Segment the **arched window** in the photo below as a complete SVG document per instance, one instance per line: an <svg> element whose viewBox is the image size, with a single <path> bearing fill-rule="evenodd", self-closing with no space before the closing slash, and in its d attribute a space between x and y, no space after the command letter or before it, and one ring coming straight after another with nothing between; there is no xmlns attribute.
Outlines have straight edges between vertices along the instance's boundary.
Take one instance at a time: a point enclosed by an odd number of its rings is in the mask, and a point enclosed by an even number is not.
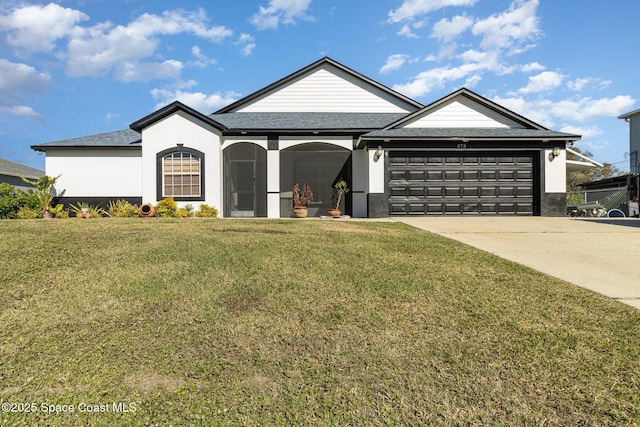
<svg viewBox="0 0 640 427"><path fill-rule="evenodd" d="M204 200L204 154L196 150L178 146L178 147L158 153L157 158L157 178L158 200L171 196L178 201L192 201Z"/></svg>

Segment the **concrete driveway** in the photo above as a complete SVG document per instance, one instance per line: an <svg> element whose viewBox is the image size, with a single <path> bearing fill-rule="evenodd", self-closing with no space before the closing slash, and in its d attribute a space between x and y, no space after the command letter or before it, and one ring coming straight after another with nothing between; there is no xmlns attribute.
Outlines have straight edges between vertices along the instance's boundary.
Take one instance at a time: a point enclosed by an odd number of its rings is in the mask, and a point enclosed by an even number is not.
<svg viewBox="0 0 640 427"><path fill-rule="evenodd" d="M416 217L402 218L396 217L397 221L462 242L512 261L516 262L640 309L640 219L633 218L617 219L593 219L526 217Z"/></svg>

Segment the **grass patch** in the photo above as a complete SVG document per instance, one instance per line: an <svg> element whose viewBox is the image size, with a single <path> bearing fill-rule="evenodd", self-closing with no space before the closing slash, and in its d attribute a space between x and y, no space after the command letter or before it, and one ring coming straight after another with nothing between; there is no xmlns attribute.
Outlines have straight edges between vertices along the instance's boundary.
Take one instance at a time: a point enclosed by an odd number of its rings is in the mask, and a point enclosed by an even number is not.
<svg viewBox="0 0 640 427"><path fill-rule="evenodd" d="M165 425L386 425L390 424L577 425L640 424L640 313L632 308L456 242L396 223L271 220L266 221L113 219L100 221L0 221L0 325L0 401L36 404L36 413L0 413L1 425ZM42 405L74 405L74 413L44 413ZM80 405L107 405L108 412L80 412Z"/></svg>

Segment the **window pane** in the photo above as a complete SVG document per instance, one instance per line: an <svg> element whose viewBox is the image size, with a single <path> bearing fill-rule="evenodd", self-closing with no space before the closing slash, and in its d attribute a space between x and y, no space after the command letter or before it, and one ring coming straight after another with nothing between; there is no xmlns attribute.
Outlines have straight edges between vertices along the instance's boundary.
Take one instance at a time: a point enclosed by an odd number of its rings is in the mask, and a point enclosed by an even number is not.
<svg viewBox="0 0 640 427"><path fill-rule="evenodd" d="M164 181L163 188L165 197L172 196L200 196L201 164L201 159L196 155L185 152L177 152L166 155L163 159L163 177Z"/></svg>

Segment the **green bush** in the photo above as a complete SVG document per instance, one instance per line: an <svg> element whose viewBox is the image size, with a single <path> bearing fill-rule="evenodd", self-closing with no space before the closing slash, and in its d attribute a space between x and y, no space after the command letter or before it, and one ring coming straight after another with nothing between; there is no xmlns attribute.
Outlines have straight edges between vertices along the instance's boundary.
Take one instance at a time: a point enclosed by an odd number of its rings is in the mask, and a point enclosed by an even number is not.
<svg viewBox="0 0 640 427"><path fill-rule="evenodd" d="M155 208L156 212L156 216L166 218L174 217L176 213L177 209L177 204L173 197L168 197L158 202Z"/></svg>
<svg viewBox="0 0 640 427"><path fill-rule="evenodd" d="M0 186L0 219L7 219L16 218L18 210L23 206L26 206L33 209L37 209L38 205L38 202L32 190L26 192L15 188L7 183L2 183Z"/></svg>
<svg viewBox="0 0 640 427"><path fill-rule="evenodd" d="M54 207L51 207L49 210L51 217L54 218L60 219L69 218L69 211L64 209L64 205L62 204L58 204Z"/></svg>
<svg viewBox="0 0 640 427"><path fill-rule="evenodd" d="M19 219L33 219L42 218L42 214L40 210L36 208L36 209L27 206L23 206L18 209L18 210L16 214L16 218Z"/></svg>
<svg viewBox="0 0 640 427"><path fill-rule="evenodd" d="M107 216L116 218L131 217L138 217L138 207L135 205L125 200L119 200L115 201L111 201L106 211Z"/></svg>
<svg viewBox="0 0 640 427"><path fill-rule="evenodd" d="M184 207L177 209L176 214L175 212L175 217L182 218L188 218L194 216L194 209L193 205L187 203Z"/></svg>
<svg viewBox="0 0 640 427"><path fill-rule="evenodd" d="M180 218L187 218L191 216L189 211L187 209L183 208L179 208L174 215L175 217Z"/></svg>
<svg viewBox="0 0 640 427"><path fill-rule="evenodd" d="M206 204L201 204L199 209L195 212L197 217L216 218L218 215L218 209L214 207L212 207Z"/></svg>

